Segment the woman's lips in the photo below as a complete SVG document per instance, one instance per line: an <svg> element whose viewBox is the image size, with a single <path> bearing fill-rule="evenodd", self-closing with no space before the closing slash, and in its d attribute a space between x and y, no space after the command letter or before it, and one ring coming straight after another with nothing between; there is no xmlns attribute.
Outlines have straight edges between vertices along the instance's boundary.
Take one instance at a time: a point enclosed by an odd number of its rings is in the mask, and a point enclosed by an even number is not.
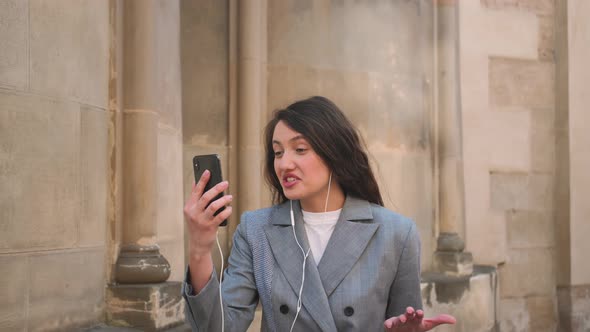
<svg viewBox="0 0 590 332"><path fill-rule="evenodd" d="M299 178L292 176L287 176L283 178L282 184L284 188L290 188L297 184L300 180Z"/></svg>

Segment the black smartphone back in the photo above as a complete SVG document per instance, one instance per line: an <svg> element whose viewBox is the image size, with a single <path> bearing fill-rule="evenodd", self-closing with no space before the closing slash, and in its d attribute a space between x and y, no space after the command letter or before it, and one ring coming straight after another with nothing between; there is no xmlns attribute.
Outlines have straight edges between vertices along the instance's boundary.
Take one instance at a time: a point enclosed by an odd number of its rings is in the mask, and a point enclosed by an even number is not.
<svg viewBox="0 0 590 332"><path fill-rule="evenodd" d="M193 158L193 166L195 177L195 181L198 182L202 175L205 170L209 170L211 174L210 178L208 182L205 187L204 192L206 192L219 183L223 181L222 178L221 163L218 154L212 154L210 155L198 155ZM223 197L224 193L220 193L214 198L210 201L212 202L222 197ZM215 216L225 209L225 207L222 207L214 213ZM224 220L219 226L227 226L227 220Z"/></svg>

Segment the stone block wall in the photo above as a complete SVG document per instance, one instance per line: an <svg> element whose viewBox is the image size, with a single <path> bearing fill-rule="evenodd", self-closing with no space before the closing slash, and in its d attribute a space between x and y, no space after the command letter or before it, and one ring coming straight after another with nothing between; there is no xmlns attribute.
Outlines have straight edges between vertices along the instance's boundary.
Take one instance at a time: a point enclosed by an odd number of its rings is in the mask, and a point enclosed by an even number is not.
<svg viewBox="0 0 590 332"><path fill-rule="evenodd" d="M88 1L79 2L31 0L8 0L0 2L0 146L0 292L0 331L48 330L92 324L101 320L104 306L106 233L108 184L108 129L109 2Z"/></svg>
<svg viewBox="0 0 590 332"><path fill-rule="evenodd" d="M461 61L461 90L463 110L467 235L467 247L474 255L474 261L498 266L500 291L500 331L555 331L558 322L557 311L554 224L555 151L555 5L554 1L500 0L482 0L478 1L462 1L460 9Z"/></svg>

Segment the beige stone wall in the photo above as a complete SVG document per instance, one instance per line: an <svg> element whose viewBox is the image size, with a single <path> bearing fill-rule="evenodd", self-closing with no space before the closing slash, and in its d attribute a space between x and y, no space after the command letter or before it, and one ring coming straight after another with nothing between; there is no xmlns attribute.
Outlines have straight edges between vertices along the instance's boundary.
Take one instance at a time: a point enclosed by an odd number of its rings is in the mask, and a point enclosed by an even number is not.
<svg viewBox="0 0 590 332"><path fill-rule="evenodd" d="M381 187L383 197L387 207L413 218L418 224L422 239L422 265L425 270L430 267L433 248L434 224L433 181L431 137L432 94L433 76L433 7L431 1L332 2L291 0L293 1L268 1L268 68L268 93L267 112L286 106L296 100L315 95L324 95L338 104L359 129L369 148Z"/></svg>
<svg viewBox="0 0 590 332"><path fill-rule="evenodd" d="M157 186L158 190L157 203L157 218L156 225L157 242L161 249L161 253L169 262L171 266L171 273L169 281L180 281L184 279L184 257L183 230L184 222L182 210L184 200L182 188L183 184L183 177L182 124L182 89L180 55L180 1L155 1L156 14L154 18L156 27L154 39L156 54L155 81L157 94L156 105L159 117L158 128Z"/></svg>
<svg viewBox="0 0 590 332"><path fill-rule="evenodd" d="M499 266L500 297L500 327L502 331L554 331L557 323L555 289L555 246L553 218L554 208L553 192L555 180L555 62L554 53L555 1L505 0L460 1L461 69L461 90L463 113L467 233L467 247L474 255L474 261Z"/></svg>
<svg viewBox="0 0 590 332"><path fill-rule="evenodd" d="M229 2L223 1L200 1L180 0L181 11L180 24L181 30L180 45L182 72L182 125L183 159L182 168L184 195L186 199L190 193L194 179L192 164L192 159L195 155L204 154L217 154L221 157L223 175L225 179L229 178L229 43ZM220 239L226 258L228 253L228 236L225 228L220 228ZM239 217L235 212L234 220ZM229 187L232 191L233 181ZM213 255L218 255L216 249ZM219 261L217 256L214 261Z"/></svg>
<svg viewBox="0 0 590 332"><path fill-rule="evenodd" d="M0 331L29 330L47 330L65 326L87 325L102 319L105 279L105 255L108 179L108 126L109 2L78 1L74 7L70 1L8 0L0 2L0 106L0 291Z"/></svg>

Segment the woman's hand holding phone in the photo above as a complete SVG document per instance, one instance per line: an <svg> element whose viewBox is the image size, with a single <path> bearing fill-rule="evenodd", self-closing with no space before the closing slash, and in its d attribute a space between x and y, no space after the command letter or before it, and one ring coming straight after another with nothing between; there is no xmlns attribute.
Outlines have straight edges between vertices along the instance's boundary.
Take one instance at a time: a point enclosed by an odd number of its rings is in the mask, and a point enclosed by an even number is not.
<svg viewBox="0 0 590 332"><path fill-rule="evenodd" d="M220 224L225 220L229 218L232 212L232 207L228 205L232 202L232 195L225 195L218 199L214 200L215 197L224 192L228 187L228 182L224 181L217 184L207 191L203 192L210 178L211 174L208 170L203 173L198 182L194 185L190 197L186 203L184 209L189 235L189 248L191 256L195 255L197 256L210 255L211 251L216 239L217 229ZM225 209L216 215L213 214L225 205Z"/></svg>
<svg viewBox="0 0 590 332"><path fill-rule="evenodd" d="M217 184L207 191L204 192L211 175L210 171L204 171L198 182L194 185L190 196L184 207L184 214L186 219L189 236L189 263L191 284L196 295L205 287L211 276L213 269L213 265L211 252L217 236L217 229L222 222L230 217L233 208L229 205L232 200L232 195L225 195L215 200L216 196L224 192L228 187L228 182L224 181ZM214 215L222 206L227 206L224 210Z"/></svg>

